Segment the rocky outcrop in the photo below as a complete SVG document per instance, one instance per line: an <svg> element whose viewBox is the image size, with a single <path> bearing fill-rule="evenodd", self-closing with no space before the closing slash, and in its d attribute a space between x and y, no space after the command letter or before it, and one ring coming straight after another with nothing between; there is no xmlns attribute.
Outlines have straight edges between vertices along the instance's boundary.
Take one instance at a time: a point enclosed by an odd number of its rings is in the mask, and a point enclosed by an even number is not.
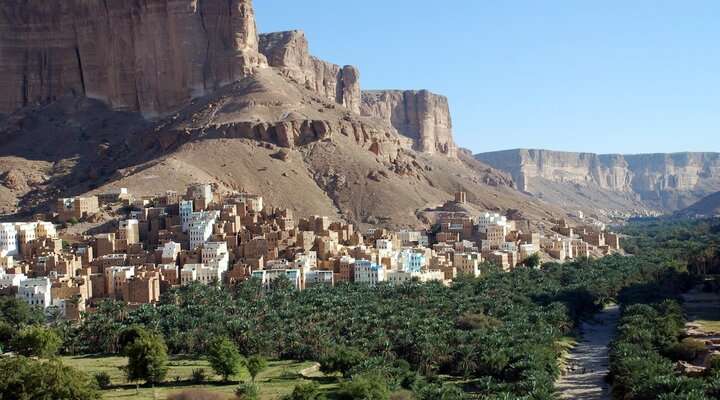
<svg viewBox="0 0 720 400"><path fill-rule="evenodd" d="M447 98L427 91L363 91L362 96L362 102L361 111L362 115L375 117L384 120L393 126L399 133L412 139L416 150L427 153L440 153L455 157L457 153L457 148L453 139L451 117Z"/></svg>
<svg viewBox="0 0 720 400"><path fill-rule="evenodd" d="M260 38L260 52L267 57L270 66L277 68L287 77L322 95L326 99L342 105L356 113L360 113L361 96L359 71L355 67L347 65L342 67L311 56L307 39L302 31L291 31L262 34Z"/></svg>
<svg viewBox="0 0 720 400"><path fill-rule="evenodd" d="M47 103L66 95L82 95L104 101L116 110L137 111L151 117L168 113L179 108L192 98L202 96L265 65L264 57L258 52L258 40L251 0L153 0L131 1L81 0L48 1L44 0L5 0L0 5L0 105L0 112L11 112L23 106Z"/></svg>
<svg viewBox="0 0 720 400"><path fill-rule="evenodd" d="M546 182L561 183L589 187L612 192L635 194L649 205L664 211L675 210L686 207L705 195L720 190L720 153L677 153L673 154L609 155L521 149L478 154L476 158L496 168L510 173L521 190L532 193L540 192Z"/></svg>

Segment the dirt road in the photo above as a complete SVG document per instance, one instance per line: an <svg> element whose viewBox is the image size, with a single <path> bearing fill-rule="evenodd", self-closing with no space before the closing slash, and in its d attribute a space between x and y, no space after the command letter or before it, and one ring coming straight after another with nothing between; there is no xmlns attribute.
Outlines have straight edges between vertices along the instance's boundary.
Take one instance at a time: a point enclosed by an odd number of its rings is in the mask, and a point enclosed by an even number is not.
<svg viewBox="0 0 720 400"><path fill-rule="evenodd" d="M555 384L561 399L606 400L611 400L610 388L605 381L608 370L608 347L614 335L619 316L619 308L615 306L604 309L592 322L584 323L581 328L581 340L572 350L566 361L569 370Z"/></svg>

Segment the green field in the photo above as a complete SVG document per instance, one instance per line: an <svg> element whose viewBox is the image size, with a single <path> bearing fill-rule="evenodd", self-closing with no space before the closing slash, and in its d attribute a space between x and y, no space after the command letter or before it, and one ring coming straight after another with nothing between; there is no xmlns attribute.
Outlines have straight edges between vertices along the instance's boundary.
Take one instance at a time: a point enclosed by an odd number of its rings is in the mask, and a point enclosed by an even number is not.
<svg viewBox="0 0 720 400"><path fill-rule="evenodd" d="M110 376L113 387L102 391L103 399L166 399L168 395L190 389L200 389L217 393L226 393L232 395L239 381L250 381L249 374L245 371L238 375L231 378L232 383L226 384L222 383L220 377L215 375L206 360L176 357L170 359L166 384L154 388L141 386L138 392L134 384L129 383L125 380L123 372L118 368L127 364L127 359L123 357L103 357L86 356L82 357L62 357L64 364L75 367L92 376L99 372L107 372ZM268 368L259 375L256 382L261 392L261 399L277 399L293 390L295 385L309 380L300 375L300 371L311 370L315 363L309 362L279 361L271 361ZM323 377L320 372L304 374L312 379L317 377L322 389L326 391L332 390L337 384L333 379L319 379ZM192 370L203 368L209 381L201 385L195 385L190 382Z"/></svg>

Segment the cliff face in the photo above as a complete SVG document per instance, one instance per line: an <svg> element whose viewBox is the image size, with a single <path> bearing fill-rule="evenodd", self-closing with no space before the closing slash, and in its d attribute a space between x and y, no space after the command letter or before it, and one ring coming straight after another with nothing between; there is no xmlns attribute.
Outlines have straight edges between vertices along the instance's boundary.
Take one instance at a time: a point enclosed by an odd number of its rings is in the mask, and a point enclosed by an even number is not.
<svg viewBox="0 0 720 400"><path fill-rule="evenodd" d="M251 0L147 0L141 1L72 0L58 1L34 0L7 0L0 3L0 88L4 94L0 99L0 112L12 112L23 106L48 103L68 94L100 99L116 110L138 111L149 117L165 114L179 108L192 98L204 95L226 84L239 79L266 63L258 51L258 40Z"/></svg>
<svg viewBox="0 0 720 400"><path fill-rule="evenodd" d="M330 101L343 105L355 113L360 113L361 96L359 71L355 67L347 65L342 67L319 59L310 55L308 42L303 31L297 31L277 32L260 35L260 50L267 58L270 65L280 70L284 75L306 87L320 94Z"/></svg>
<svg viewBox="0 0 720 400"><path fill-rule="evenodd" d="M376 117L384 120L389 123L402 134L413 139L416 150L428 153L440 153L455 157L457 153L457 148L453 140L451 119L448 101L446 97L423 91L363 91L361 113L366 116Z"/></svg>
<svg viewBox="0 0 720 400"><path fill-rule="evenodd" d="M516 181L520 189L532 193L542 192L546 182L577 185L613 192L637 195L650 206L663 210L674 210L685 207L703 196L720 189L720 153L691 153L624 155L602 155L587 153L575 153L540 150L509 150L497 152L477 154L478 159L511 174Z"/></svg>

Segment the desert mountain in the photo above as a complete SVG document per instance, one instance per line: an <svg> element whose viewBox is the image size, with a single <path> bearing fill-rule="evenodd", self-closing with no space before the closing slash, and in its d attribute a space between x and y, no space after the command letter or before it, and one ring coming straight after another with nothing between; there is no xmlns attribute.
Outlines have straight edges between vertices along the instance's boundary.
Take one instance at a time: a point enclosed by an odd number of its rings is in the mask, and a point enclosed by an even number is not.
<svg viewBox="0 0 720 400"><path fill-rule="evenodd" d="M630 213L657 212L670 212L685 208L707 195L720 190L720 153L641 154L635 155L576 153L541 150L516 149L505 151L477 154L477 159L512 175L519 189L569 209L594 210L609 213L613 210L623 210Z"/></svg>
<svg viewBox="0 0 720 400"><path fill-rule="evenodd" d="M357 223L382 223L388 225L418 225L426 222L423 210L438 206L461 190L468 192L469 208L504 210L518 209L537 219L560 215L564 212L515 189L511 178L455 148L448 99L425 91L361 92L358 68L332 64L311 56L304 35L298 31L257 35L250 0L156 0L108 3L98 0L47 1L4 1L0 18L1 110L8 113L0 119L0 204L8 212L45 209L53 197L105 191L113 187L128 187L137 194L153 194L169 189L181 190L190 182L212 182L222 189L243 189L263 194L270 205L294 208L299 215L321 214L338 216Z"/></svg>
<svg viewBox="0 0 720 400"><path fill-rule="evenodd" d="M700 216L705 217L720 216L720 192L716 192L700 200L691 206L676 213L676 215L681 216L693 217Z"/></svg>

